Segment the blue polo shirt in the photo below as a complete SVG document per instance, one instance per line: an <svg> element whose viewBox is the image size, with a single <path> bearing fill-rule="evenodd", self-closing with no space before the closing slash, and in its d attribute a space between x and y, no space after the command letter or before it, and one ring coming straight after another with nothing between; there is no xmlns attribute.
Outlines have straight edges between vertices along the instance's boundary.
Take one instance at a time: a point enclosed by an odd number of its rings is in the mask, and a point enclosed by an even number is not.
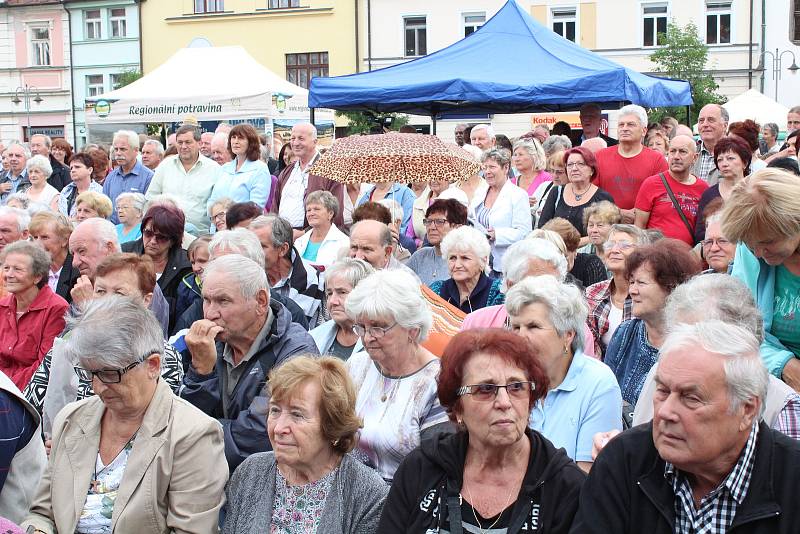
<svg viewBox="0 0 800 534"><path fill-rule="evenodd" d="M103 193L111 199L113 207L111 218L112 223L117 224L120 222L117 216L115 203L117 196L125 192L137 192L144 195L148 188L154 172L146 167L138 159L132 170L128 173L123 175L122 166L115 167L107 176L103 184Z"/></svg>
<svg viewBox="0 0 800 534"><path fill-rule="evenodd" d="M622 430L622 399L620 389L614 374L604 363L586 356L581 351L577 351L562 383L548 392L547 396L537 402L530 414L529 426L543 435L558 448L563 447L569 457L576 461L591 462L592 441L594 434L614 429Z"/></svg>

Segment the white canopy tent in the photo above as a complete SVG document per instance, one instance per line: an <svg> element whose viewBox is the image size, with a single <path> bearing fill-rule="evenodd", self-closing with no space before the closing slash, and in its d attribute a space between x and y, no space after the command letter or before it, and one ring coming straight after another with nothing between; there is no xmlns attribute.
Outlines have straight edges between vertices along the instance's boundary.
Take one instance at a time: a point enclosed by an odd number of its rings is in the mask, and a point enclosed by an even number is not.
<svg viewBox="0 0 800 534"><path fill-rule="evenodd" d="M730 122L743 121L747 119L751 119L763 126L766 123L776 123L781 131L785 131L787 126L786 121L789 108L764 95L755 89L750 89L728 101L723 106L728 112L730 116Z"/></svg>
<svg viewBox="0 0 800 534"><path fill-rule="evenodd" d="M283 79L259 63L240 46L181 48L164 63L138 80L122 88L87 99L86 120L88 126L106 124L168 123L192 118L198 121L223 121L239 119L266 118L268 134L274 121L309 121L308 91ZM315 123L334 123L333 111L317 109L315 113Z"/></svg>

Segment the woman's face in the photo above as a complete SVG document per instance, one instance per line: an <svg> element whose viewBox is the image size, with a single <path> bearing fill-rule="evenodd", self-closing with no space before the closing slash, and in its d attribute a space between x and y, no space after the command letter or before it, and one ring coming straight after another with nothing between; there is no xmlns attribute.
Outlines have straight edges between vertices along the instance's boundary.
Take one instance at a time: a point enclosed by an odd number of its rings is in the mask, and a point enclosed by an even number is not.
<svg viewBox="0 0 800 534"><path fill-rule="evenodd" d="M143 237L144 253L153 259L161 258L167 255L172 243L170 238L153 227L152 219L150 220L142 231Z"/></svg>
<svg viewBox="0 0 800 534"><path fill-rule="evenodd" d="M781 265L788 259L800 250L800 235L792 238L782 237L769 237L762 240L754 241L747 241L746 244L757 257L762 259L771 266L776 266Z"/></svg>
<svg viewBox="0 0 800 534"><path fill-rule="evenodd" d="M38 186L44 184L48 178L45 174L40 168L36 167L30 167L28 170L28 176L32 186Z"/></svg>
<svg viewBox="0 0 800 534"><path fill-rule="evenodd" d="M433 179L428 182L429 187L433 194L437 196L443 192L449 186L449 182L447 180L437 179Z"/></svg>
<svg viewBox="0 0 800 534"><path fill-rule="evenodd" d="M387 363L391 366L395 359L410 357L411 347L408 339L416 339L416 331L401 327L392 317L381 317L374 320L363 316L356 319L355 324L367 329L361 339L363 344L371 359L381 367L385 367ZM369 330L374 327L385 330L384 334L373 335Z"/></svg>
<svg viewBox="0 0 800 534"><path fill-rule="evenodd" d="M70 164L70 175L73 182L87 183L91 180L91 176L93 171L93 167L87 167L81 162L77 160L73 160Z"/></svg>
<svg viewBox="0 0 800 534"><path fill-rule="evenodd" d="M19 253L12 253L7 255L6 259L2 266L2 272L6 288L10 293L17 294L23 293L28 290L36 286L41 277L34 277L32 270L32 260L28 255Z"/></svg>
<svg viewBox="0 0 800 534"><path fill-rule="evenodd" d="M231 136L230 138L231 150L235 156L245 157L247 152L248 146L248 142L246 138L237 136Z"/></svg>
<svg viewBox="0 0 800 534"><path fill-rule="evenodd" d="M447 259L449 272L451 276L456 283L463 283L473 281L477 279L483 270L481 263L477 256L474 252L466 251L451 251L448 255Z"/></svg>
<svg viewBox="0 0 800 534"><path fill-rule="evenodd" d="M566 185L568 182L567 176L565 168L562 164L557 164L559 165L554 165L547 169L553 178L553 182L557 185Z"/></svg>
<svg viewBox="0 0 800 534"><path fill-rule="evenodd" d="M305 469L327 459L332 451L332 445L326 440L322 432L320 408L322 390L316 380L308 380L297 387L297 391L288 398L278 401L273 398L270 402L267 420L267 433L274 452L277 463L295 469Z"/></svg>
<svg viewBox="0 0 800 534"><path fill-rule="evenodd" d="M149 306L152 293L145 294L141 291L137 274L132 269L126 268L111 271L104 276L96 276L94 284L94 298L101 298L113 295L129 297L144 304L145 306Z"/></svg>
<svg viewBox="0 0 800 534"><path fill-rule="evenodd" d="M587 234L590 240L590 242L596 246L601 245L606 241L611 225L598 217L594 216L589 216L587 223Z"/></svg>
<svg viewBox="0 0 800 534"><path fill-rule="evenodd" d="M149 357L142 362L123 374L119 383L104 384L97 376L92 378L92 387L94 391L101 399L105 407L115 413L134 413L139 412L146 408L152 397L152 391L156 377L160 374L161 358L156 354ZM81 362L81 367L88 370L108 369L106 366L91 365L87 362Z"/></svg>
<svg viewBox="0 0 800 534"><path fill-rule="evenodd" d="M326 280L326 289L325 287L327 307L331 318L340 326L344 328L352 328L352 322L347 315L345 311L345 305L347 298L353 289L349 282L342 276L335 276Z"/></svg>
<svg viewBox="0 0 800 534"><path fill-rule="evenodd" d="M539 302L526 305L517 316L509 316L511 326L513 331L530 342L538 356L539 361L546 370L553 369L559 359L565 355L574 335L570 333L563 335L559 335L552 323L549 310L547 306Z"/></svg>
<svg viewBox="0 0 800 534"><path fill-rule="evenodd" d="M38 232L31 232L32 240L49 253L54 258L66 253L68 244L68 240L58 236L55 227L55 223L50 222L43 225L39 228Z"/></svg>
<svg viewBox="0 0 800 534"><path fill-rule="evenodd" d="M736 248L735 244L727 240L721 233L721 221L715 221L706 226L705 240L702 243L703 254L710 268L720 273L726 273L730 264L734 259Z"/></svg>
<svg viewBox="0 0 800 534"><path fill-rule="evenodd" d="M456 415L466 427L471 441L475 440L487 447L509 447L524 438L524 433L528 424L530 409L530 391L510 395L505 388L499 388L496 396L484 399L468 394L461 396L455 410ZM484 353L477 353L468 360L464 367L464 372L461 386L481 384L505 385L516 382L523 382L529 380L524 371L500 358L492 354Z"/></svg>
<svg viewBox="0 0 800 534"><path fill-rule="evenodd" d="M310 203L306 205L306 218L309 225L313 228L329 225L332 221L334 214L323 206L322 204L316 203Z"/></svg>
<svg viewBox="0 0 800 534"><path fill-rule="evenodd" d="M632 314L639 318L645 319L658 317L663 311L667 296L670 294L657 282L653 271L648 263L645 263L632 272L629 279L629 293L632 303Z"/></svg>
<svg viewBox="0 0 800 534"><path fill-rule="evenodd" d="M292 164L296 159L294 156L290 145L287 145L284 154L283 158L284 164L288 166Z"/></svg>
<svg viewBox="0 0 800 534"><path fill-rule="evenodd" d="M663 138L657 135L653 135L648 141L647 147L659 152L663 155L666 156L668 152L668 148Z"/></svg>
<svg viewBox="0 0 800 534"><path fill-rule="evenodd" d="M63 164L66 156L66 153L64 149L59 147L54 146L52 147L51 148L51 153L55 159Z"/></svg>
<svg viewBox="0 0 800 534"><path fill-rule="evenodd" d="M218 205L211 208L211 218L214 225L217 231L227 230L226 221L226 208L222 206Z"/></svg>
<svg viewBox="0 0 800 534"><path fill-rule="evenodd" d="M743 177L745 165L740 156L736 153L732 151L728 151L719 155L717 159L717 166L721 176L725 178L738 179Z"/></svg>
<svg viewBox="0 0 800 534"><path fill-rule="evenodd" d="M125 225L135 225L141 222L142 216L141 212L133 207L133 202L129 199L125 198L117 202L117 210L118 220Z"/></svg>
<svg viewBox="0 0 800 534"><path fill-rule="evenodd" d="M75 221L81 222L87 219L95 217L99 217L99 213L94 209L86 202L82 202L77 204L76 209Z"/></svg>
<svg viewBox="0 0 800 534"><path fill-rule="evenodd" d="M776 141L776 136L773 134L771 129L764 127L761 133L763 138L767 145L772 146Z"/></svg>
<svg viewBox="0 0 800 534"><path fill-rule="evenodd" d="M621 273L625 271L625 260L636 249L636 240L631 236L622 232L611 232L604 244L605 262L607 268L613 272L617 273Z"/></svg>
<svg viewBox="0 0 800 534"><path fill-rule="evenodd" d="M527 149L519 147L513 151L512 164L522 175L533 170L533 161Z"/></svg>
<svg viewBox="0 0 800 534"><path fill-rule="evenodd" d="M493 159L486 159L483 164L484 176L488 185L491 187L501 187L507 179L508 165L501 166Z"/></svg>
<svg viewBox="0 0 800 534"><path fill-rule="evenodd" d="M583 156L577 153L573 153L569 155L566 166L568 178L569 182L573 183L584 184L589 182L593 172L592 168L585 163Z"/></svg>

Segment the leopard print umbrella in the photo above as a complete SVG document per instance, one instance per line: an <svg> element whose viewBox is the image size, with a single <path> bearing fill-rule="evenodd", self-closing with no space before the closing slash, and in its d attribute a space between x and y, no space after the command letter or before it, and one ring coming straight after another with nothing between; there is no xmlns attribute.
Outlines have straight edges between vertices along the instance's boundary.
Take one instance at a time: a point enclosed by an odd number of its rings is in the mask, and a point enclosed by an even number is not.
<svg viewBox="0 0 800 534"><path fill-rule="evenodd" d="M436 135L388 133L379 135L350 136L336 141L332 147L312 166L310 173L343 183L412 182L424 182L432 179L445 180L452 182L462 181L479 172L480 164L467 152L456 146L443 143Z"/></svg>

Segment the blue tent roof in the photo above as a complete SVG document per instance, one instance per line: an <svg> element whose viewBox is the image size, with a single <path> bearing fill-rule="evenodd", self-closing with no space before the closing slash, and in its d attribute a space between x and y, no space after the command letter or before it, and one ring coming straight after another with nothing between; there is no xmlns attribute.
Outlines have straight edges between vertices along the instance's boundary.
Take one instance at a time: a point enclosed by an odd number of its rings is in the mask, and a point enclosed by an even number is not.
<svg viewBox="0 0 800 534"><path fill-rule="evenodd" d="M573 110L586 102L597 102L607 109L616 108L630 102L648 107L688 105L692 103L690 86L688 82L648 76L626 68L563 38L534 20L513 0L509 0L482 28L464 39L427 56L380 70L330 78L315 77L310 86L309 106L347 110L367 110L377 112L401 112L430 115L446 111L504 113Z"/></svg>

